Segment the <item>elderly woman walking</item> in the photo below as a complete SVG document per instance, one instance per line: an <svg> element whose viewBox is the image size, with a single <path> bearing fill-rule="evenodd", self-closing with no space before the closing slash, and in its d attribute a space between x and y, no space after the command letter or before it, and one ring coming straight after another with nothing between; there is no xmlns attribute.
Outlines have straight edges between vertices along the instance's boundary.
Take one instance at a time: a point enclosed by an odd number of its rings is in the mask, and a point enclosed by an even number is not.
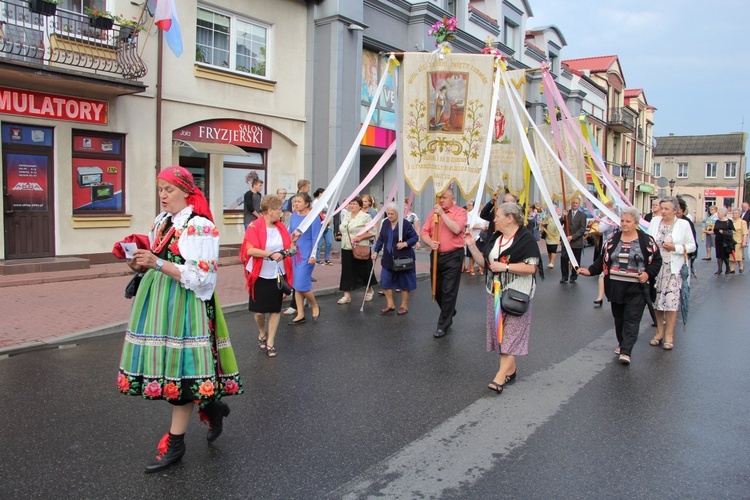
<svg viewBox="0 0 750 500"><path fill-rule="evenodd" d="M678 204L678 199L670 196L662 199L660 203L661 209L661 215L653 218L648 229L648 234L653 237L659 248L662 259L662 266L657 277L656 284L657 297L654 306L656 311L657 325L657 331L655 337L650 341L650 345L655 346L663 345L663 349L672 351L674 344L674 332L677 316L677 312L680 308L680 291L683 285L680 270L687 261L687 254L696 250L696 243L689 225L686 221L676 217Z"/></svg>
<svg viewBox="0 0 750 500"><path fill-rule="evenodd" d="M632 207L622 208L620 219L620 230L613 233L604 243L599 256L592 265L587 268L579 268L578 273L585 276L603 275L605 293L611 304L611 309L614 320L618 347L614 350L622 364L630 364L632 350L637 340L644 308L647 302L646 295L653 293L647 283L655 284L655 279L661 268L662 259L656 243L652 237L637 230L640 217L638 210Z"/></svg>
<svg viewBox="0 0 750 500"><path fill-rule="evenodd" d="M383 252L381 276L381 287L384 291L387 306L381 310L381 314L387 314L396 310L393 295L394 289L401 291L401 303L396 315L403 315L408 313L408 306L410 291L415 290L417 286L416 279L416 268L412 264L411 269L401 270L393 268L395 257L410 257L415 264L415 253L413 248L420 238L409 221L402 219L403 229L402 239L399 239L399 227L397 207L396 203L389 203L385 211L387 219L383 224L372 253L373 262L382 248Z"/></svg>
<svg viewBox="0 0 750 500"><path fill-rule="evenodd" d="M528 354L528 343L531 325L532 300L535 288L537 270L541 271L541 255L533 234L523 226L524 216L520 208L516 203L508 202L497 207L494 222L495 231L485 245L484 252L480 252L472 235L466 233L464 240L476 262L485 268L485 279L488 294L487 303L487 350L500 352L500 366L488 388L501 395L504 385L515 380L517 372L516 357ZM498 277L504 290L509 288L527 294L529 298L528 310L520 316L503 314L503 335L501 343L498 338L493 295L494 278Z"/></svg>

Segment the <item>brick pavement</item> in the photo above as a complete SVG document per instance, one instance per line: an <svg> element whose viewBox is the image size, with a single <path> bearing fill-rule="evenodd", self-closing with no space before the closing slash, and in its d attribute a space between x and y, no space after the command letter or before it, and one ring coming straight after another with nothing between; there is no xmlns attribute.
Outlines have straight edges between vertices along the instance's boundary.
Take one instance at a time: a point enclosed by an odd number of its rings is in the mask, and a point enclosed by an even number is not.
<svg viewBox="0 0 750 500"><path fill-rule="evenodd" d="M91 336L123 331L128 318L132 302L124 298L124 290L132 274L125 263L93 265L90 269L5 276L0 276L0 356L61 343ZM242 269L237 257L222 257L220 263L217 290L218 299L226 313L246 308L247 299ZM332 260L333 266L316 266L314 276L318 281L313 286L317 295L337 293L340 274L340 261ZM429 273L429 264L417 260L418 274ZM380 265L375 268L379 276Z"/></svg>

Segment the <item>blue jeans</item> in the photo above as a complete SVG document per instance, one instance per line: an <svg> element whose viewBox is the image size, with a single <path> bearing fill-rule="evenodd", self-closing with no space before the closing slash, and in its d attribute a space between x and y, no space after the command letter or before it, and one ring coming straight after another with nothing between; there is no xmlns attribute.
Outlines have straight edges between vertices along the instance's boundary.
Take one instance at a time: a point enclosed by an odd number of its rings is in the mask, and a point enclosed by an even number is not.
<svg viewBox="0 0 750 500"><path fill-rule="evenodd" d="M332 241L331 228L326 228L323 234L319 247L318 254L322 251L324 251L325 261L330 261L330 254L332 246Z"/></svg>

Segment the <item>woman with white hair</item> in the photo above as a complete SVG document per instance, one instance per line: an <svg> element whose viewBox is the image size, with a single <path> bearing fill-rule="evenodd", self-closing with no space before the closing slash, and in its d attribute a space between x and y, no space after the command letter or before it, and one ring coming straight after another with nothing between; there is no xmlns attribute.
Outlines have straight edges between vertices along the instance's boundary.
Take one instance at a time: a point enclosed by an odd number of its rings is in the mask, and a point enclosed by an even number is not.
<svg viewBox="0 0 750 500"><path fill-rule="evenodd" d="M717 209L717 219L714 225L712 233L714 236L714 243L718 266L717 272L714 275L722 275L722 264L724 264L726 274L735 274L734 269L730 270L729 258L735 245L734 238L734 224L728 217L728 212L727 208L722 206Z"/></svg>
<svg viewBox="0 0 750 500"><path fill-rule="evenodd" d="M637 230L641 215L635 207L627 207L622 209L620 217L620 230L613 233L604 243L597 259L587 268L579 268L578 273L585 276L593 276L598 275L602 277L607 298L610 302L613 315L618 346L615 350L622 364L629 365L631 361L631 354L638 337L642 315L647 302L646 293L654 294L653 286L655 279L661 268L662 261L660 253L654 238Z"/></svg>
<svg viewBox="0 0 750 500"><path fill-rule="evenodd" d="M396 310L393 295L393 289L401 291L401 303L396 315L403 315L408 313L408 303L411 290L415 290L417 286L416 279L415 257L414 246L420 238L411 223L406 218L402 220L403 231L400 239L397 204L389 203L386 207L385 212L387 220L383 223L372 253L372 260L376 259L381 249L383 250L383 256L381 262L381 284L386 300L386 307L381 310L381 314L388 314ZM411 269L400 270L394 266L394 259L402 257L412 259Z"/></svg>

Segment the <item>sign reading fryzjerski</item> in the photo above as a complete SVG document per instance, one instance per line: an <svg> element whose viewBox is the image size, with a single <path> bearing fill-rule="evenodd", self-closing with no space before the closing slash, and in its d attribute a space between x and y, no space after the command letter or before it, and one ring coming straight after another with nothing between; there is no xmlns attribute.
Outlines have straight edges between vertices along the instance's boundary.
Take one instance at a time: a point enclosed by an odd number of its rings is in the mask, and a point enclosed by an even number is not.
<svg viewBox="0 0 750 500"><path fill-rule="evenodd" d="M433 178L435 193L443 192L451 182L456 182L466 198L477 188L489 132L493 77L493 58L486 55L452 54L443 55L420 53L406 53L403 60L404 87L403 94L402 130L403 160L405 179L413 191L420 193L429 179Z"/></svg>
<svg viewBox="0 0 750 500"><path fill-rule="evenodd" d="M265 126L251 122L232 119L218 119L198 122L173 131L173 139L178 140L194 141L211 143L232 144L238 146L271 149L272 131Z"/></svg>

